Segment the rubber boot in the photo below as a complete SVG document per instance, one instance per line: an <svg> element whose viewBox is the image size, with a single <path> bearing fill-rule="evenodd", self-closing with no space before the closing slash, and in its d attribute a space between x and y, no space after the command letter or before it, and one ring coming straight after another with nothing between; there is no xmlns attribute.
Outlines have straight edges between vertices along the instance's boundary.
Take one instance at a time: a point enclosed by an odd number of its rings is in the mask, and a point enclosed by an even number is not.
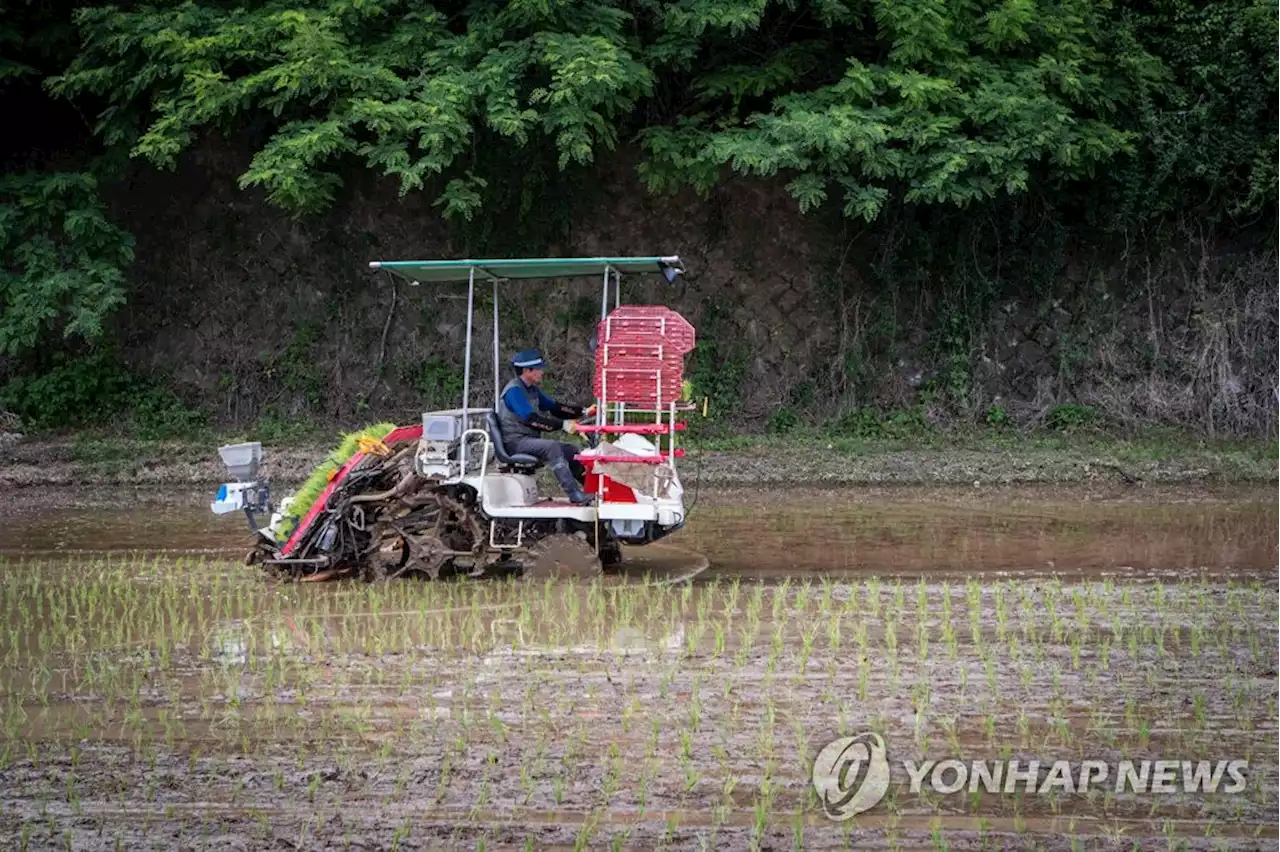
<svg viewBox="0 0 1280 852"><path fill-rule="evenodd" d="M560 485L568 497L571 503L578 505L583 505L591 502L591 498L583 492L572 472L567 461L561 458L551 464L551 469Z"/></svg>

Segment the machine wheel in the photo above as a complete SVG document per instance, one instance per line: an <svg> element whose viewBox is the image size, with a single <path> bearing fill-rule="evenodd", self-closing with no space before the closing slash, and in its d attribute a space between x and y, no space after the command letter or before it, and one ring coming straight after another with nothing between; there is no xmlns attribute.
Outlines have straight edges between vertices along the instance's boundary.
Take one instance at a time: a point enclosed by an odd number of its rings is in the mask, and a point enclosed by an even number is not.
<svg viewBox="0 0 1280 852"><path fill-rule="evenodd" d="M409 560L410 549L403 534L389 525L379 525L374 532L371 550L362 568L362 578L368 581L381 581L400 574Z"/></svg>
<svg viewBox="0 0 1280 852"><path fill-rule="evenodd" d="M531 546L525 558L524 577L530 579L589 579L602 573L601 561L583 533L569 534L557 533L544 537Z"/></svg>
<svg viewBox="0 0 1280 852"><path fill-rule="evenodd" d="M602 543L599 556L604 567L612 567L621 563L623 559L621 544L612 538Z"/></svg>
<svg viewBox="0 0 1280 852"><path fill-rule="evenodd" d="M457 548L472 549L475 543L477 527L472 511L441 493L436 492L412 496L413 508L400 507L387 512L376 528L363 572L365 579L372 581L394 579L405 574L418 573L437 579Z"/></svg>

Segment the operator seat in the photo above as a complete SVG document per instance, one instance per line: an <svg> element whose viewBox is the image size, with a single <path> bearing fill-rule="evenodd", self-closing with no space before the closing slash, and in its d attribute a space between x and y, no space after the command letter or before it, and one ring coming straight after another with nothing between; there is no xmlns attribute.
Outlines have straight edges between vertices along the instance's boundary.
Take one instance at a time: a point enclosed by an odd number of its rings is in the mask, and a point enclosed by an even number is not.
<svg viewBox="0 0 1280 852"><path fill-rule="evenodd" d="M501 430L500 421L496 412L491 411L486 414L486 424L498 463L499 470L508 470L515 473L533 474L541 463L536 457L522 453L509 454L506 448Z"/></svg>

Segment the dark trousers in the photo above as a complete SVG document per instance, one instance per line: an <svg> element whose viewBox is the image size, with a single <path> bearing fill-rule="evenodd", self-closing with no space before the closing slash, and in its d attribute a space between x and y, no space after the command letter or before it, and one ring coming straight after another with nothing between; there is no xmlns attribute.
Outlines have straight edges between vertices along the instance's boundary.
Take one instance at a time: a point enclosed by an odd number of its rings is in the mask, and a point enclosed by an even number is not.
<svg viewBox="0 0 1280 852"><path fill-rule="evenodd" d="M566 462L575 480L580 484L585 481L585 467L573 457L581 451L582 447L569 443L552 440L518 436L505 442L508 453L521 453L530 455L549 465L554 472L557 468L557 462Z"/></svg>

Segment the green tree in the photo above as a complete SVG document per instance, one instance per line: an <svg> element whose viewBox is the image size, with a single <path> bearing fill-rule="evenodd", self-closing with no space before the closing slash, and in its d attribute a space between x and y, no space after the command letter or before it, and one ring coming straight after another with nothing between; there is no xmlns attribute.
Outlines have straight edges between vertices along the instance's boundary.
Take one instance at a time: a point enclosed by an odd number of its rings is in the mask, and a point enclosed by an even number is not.
<svg viewBox="0 0 1280 852"><path fill-rule="evenodd" d="M9 118L0 152L6 174L0 180L0 356L26 356L59 337L74 341L93 340L102 336L105 318L124 301L124 268L132 259L132 238L109 220L99 189L99 180L88 163L95 145L83 143L83 134L64 137L59 122L67 116L78 121L70 109L41 109L50 104L40 85L46 75L63 69L74 53L79 36L71 21L72 4L64 2L37 3L30 0L0 0L0 100ZM33 107L41 110L34 120L27 120ZM62 170L48 168L47 162L57 160Z"/></svg>
<svg viewBox="0 0 1280 852"><path fill-rule="evenodd" d="M685 115L670 125L646 129L641 136L651 159L644 167L645 180L656 190L687 183L707 190L726 166L743 175L788 175L790 191L805 211L838 194L846 216L874 219L891 194L915 203L961 205L1027 189L1035 175L1054 182L1092 176L1099 165L1132 148L1134 136L1115 121L1131 83L1108 58L1109 35L1101 6L1078 0L1058 3L1012 0L996 5L917 0L852 4L814 3L794 14L762 6L762 25L744 39L740 32L748 23L727 15L704 14L708 3L674 3L664 21L693 38L720 29L716 57L728 56L723 65L695 71L690 82L697 99ZM808 39L773 49L779 30L810 33Z"/></svg>
<svg viewBox="0 0 1280 852"><path fill-rule="evenodd" d="M34 349L51 332L60 332L64 338L94 339L102 335L104 319L124 301L124 268L133 258L133 237L109 222L98 194L96 178L86 173L25 173L0 179L0 288L0 354L16 356Z"/></svg>
<svg viewBox="0 0 1280 852"><path fill-rule="evenodd" d="M592 162L597 147L613 148L618 140L616 120L629 113L652 88L652 73L636 60L627 30L631 15L605 3L489 2L449 10L418 2L336 0L330 3L273 2L252 9L170 2L127 13L111 7L82 10L77 17L85 44L67 74L54 81L55 92L70 96L94 95L107 103L97 127L110 144L128 144L135 155L167 168L208 128L242 128L247 121L267 122L272 130L240 181L241 187L262 187L272 203L303 213L329 206L342 183L342 157L359 157L367 167L398 179L402 193L424 188L431 177L448 175L437 202L445 216L471 217L477 209L487 179L471 171L477 124L512 144L554 144L560 166Z"/></svg>
<svg viewBox="0 0 1280 852"><path fill-rule="evenodd" d="M434 186L444 216L471 218L490 187L507 176L485 172L479 142L553 149L559 168L594 162L599 152L635 138L647 154L640 173L651 190L712 186L728 170L749 176L787 175L791 192L805 211L838 196L845 215L873 219L890 195L921 204L965 205L1004 193L1024 193L1036 178L1053 184L1094 175L1099 166L1133 150L1138 130L1125 127L1125 110L1156 65L1131 37L1119 62L1116 25L1108 7L1085 0L1008 0L996 5L920 0L773 2L766 0L641 0L626 4L533 0L430 5L414 0L307 0L246 7L166 2L128 12L107 6L78 12L84 47L53 87L61 95L102 100L98 129L106 141L167 168L208 129L267 128L240 185L263 188L272 203L303 213L331 205L352 159L398 180L403 193Z"/></svg>
<svg viewBox="0 0 1280 852"><path fill-rule="evenodd" d="M1266 209L1274 211L1277 191L1277 92L1280 88L1276 46L1279 35L1276 0L1218 0L1212 3L1189 0L1156 0L1123 7L1118 15L1118 61L1127 62L1138 52L1158 57L1158 61L1144 60L1145 73L1135 75L1138 86L1126 105L1140 140L1134 157L1126 159L1115 177L1122 191L1112 194L1110 184L1098 205L1102 221L1127 223L1165 215L1191 212L1205 221L1256 215Z"/></svg>

